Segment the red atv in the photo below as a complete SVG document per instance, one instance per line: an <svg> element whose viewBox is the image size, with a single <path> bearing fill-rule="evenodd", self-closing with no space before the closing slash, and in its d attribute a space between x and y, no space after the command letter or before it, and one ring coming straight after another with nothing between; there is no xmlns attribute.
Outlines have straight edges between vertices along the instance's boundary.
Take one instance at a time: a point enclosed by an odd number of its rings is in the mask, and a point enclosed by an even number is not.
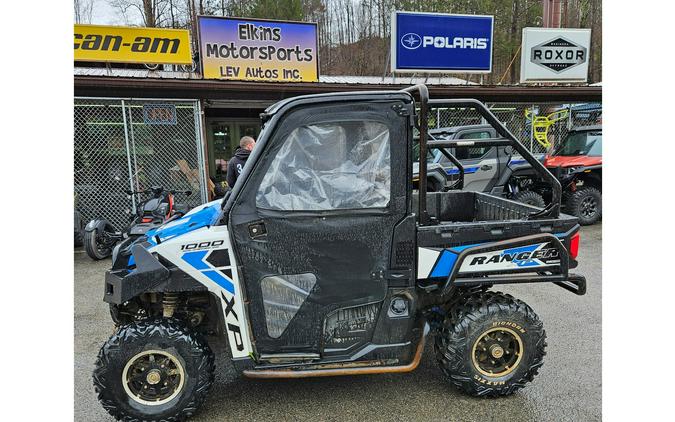
<svg viewBox="0 0 675 422"><path fill-rule="evenodd" d="M566 138L556 146L551 154L545 158L544 166L560 180L563 190L563 205L565 212L578 217L580 225L590 225L596 223L602 215L602 125L596 125L571 128Z"/></svg>

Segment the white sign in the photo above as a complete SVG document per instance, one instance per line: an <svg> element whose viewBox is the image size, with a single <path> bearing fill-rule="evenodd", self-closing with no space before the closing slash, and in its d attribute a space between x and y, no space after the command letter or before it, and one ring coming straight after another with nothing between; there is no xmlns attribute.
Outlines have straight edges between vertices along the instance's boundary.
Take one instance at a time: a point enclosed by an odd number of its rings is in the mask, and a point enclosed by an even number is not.
<svg viewBox="0 0 675 422"><path fill-rule="evenodd" d="M587 82L591 34L591 29L534 28L524 28L522 35L522 44L520 82Z"/></svg>

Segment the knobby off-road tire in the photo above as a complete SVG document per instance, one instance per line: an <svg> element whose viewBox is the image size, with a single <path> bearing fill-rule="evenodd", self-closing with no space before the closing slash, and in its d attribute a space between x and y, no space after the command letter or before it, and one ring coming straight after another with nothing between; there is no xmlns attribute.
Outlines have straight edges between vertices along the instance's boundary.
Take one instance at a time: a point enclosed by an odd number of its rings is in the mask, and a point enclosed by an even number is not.
<svg viewBox="0 0 675 422"><path fill-rule="evenodd" d="M123 326L103 345L96 360L93 381L98 398L105 410L118 420L129 421L181 421L193 415L203 403L214 380L214 355L204 339L181 322L173 319L141 320Z"/></svg>
<svg viewBox="0 0 675 422"><path fill-rule="evenodd" d="M539 194L535 192L531 191L520 191L511 198L516 201L541 208L544 208L546 205L543 197Z"/></svg>
<svg viewBox="0 0 675 422"><path fill-rule="evenodd" d="M566 203L566 211L571 214L579 218L579 225L591 225L596 223L601 218L602 212L602 194L596 187L583 187L572 193L568 197Z"/></svg>
<svg viewBox="0 0 675 422"><path fill-rule="evenodd" d="M112 252L112 248L100 248L98 244L96 229L91 231L85 231L84 236L84 247L86 252L89 257L95 260L100 260L110 256Z"/></svg>
<svg viewBox="0 0 675 422"><path fill-rule="evenodd" d="M508 295L498 292L485 292L472 295L453 308L444 321L442 330L435 337L435 353L439 366L452 384L469 395L494 397L510 395L532 380L542 365L546 344L546 335L542 323L534 312L527 304ZM498 359L491 354L501 350L502 357ZM497 367L493 374L487 372Z"/></svg>

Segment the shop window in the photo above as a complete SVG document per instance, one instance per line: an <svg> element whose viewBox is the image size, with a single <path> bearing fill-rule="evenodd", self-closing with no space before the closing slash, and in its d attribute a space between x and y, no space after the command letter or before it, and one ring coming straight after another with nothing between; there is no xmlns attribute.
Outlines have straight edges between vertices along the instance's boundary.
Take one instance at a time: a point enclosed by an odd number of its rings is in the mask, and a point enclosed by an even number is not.
<svg viewBox="0 0 675 422"><path fill-rule="evenodd" d="M312 211L346 209L383 208L389 204L391 171L389 129L383 124L372 121L358 121L317 124L299 127L289 134L267 170L257 193L256 201L258 208L288 211Z"/></svg>

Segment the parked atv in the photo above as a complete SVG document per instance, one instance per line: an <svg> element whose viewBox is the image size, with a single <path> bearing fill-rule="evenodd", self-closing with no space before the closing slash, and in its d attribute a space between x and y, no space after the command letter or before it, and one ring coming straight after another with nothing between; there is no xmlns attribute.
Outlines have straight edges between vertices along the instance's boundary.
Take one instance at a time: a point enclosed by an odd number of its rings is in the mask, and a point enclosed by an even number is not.
<svg viewBox="0 0 675 422"><path fill-rule="evenodd" d="M149 229L157 227L166 222L180 217L188 211L187 205L174 203L174 194L182 193L189 197L191 191L168 191L160 186L154 186L147 190L135 192L127 191L127 195L150 195L138 204L136 215L132 217L129 226L122 231L117 231L110 222L104 219L95 219L90 221L84 229L84 245L87 255L96 261L110 256L116 244L126 238L134 239L146 233Z"/></svg>
<svg viewBox="0 0 675 422"><path fill-rule="evenodd" d="M547 338L541 321L532 308L514 297L489 289L499 284L552 283L581 296L586 292L586 279L569 271L577 266L579 239L577 218L560 214L561 185L516 139L481 102L473 100L430 100L424 84L406 90L312 95L288 99L271 106L262 114L263 130L234 188L221 200L207 204L114 249L112 269L106 273L103 292L120 326L99 351L93 376L96 393L104 408L118 420L180 420L193 415L205 400L214 380L215 358L208 338L228 339L233 365L249 378L286 378L410 372L420 364L426 338L431 335L438 364L450 384L474 396L507 396L533 380L543 363ZM427 162L421 160L419 193L412 191L413 126L419 126L421 157L431 148L453 149L460 142L471 142L474 147L510 146L553 186L552 201L546 208L533 207L495 195L457 190L426 193ZM427 139L428 104L476 109L495 130L498 137L467 141ZM416 112L414 94L419 98L420 112Z"/></svg>
<svg viewBox="0 0 675 422"><path fill-rule="evenodd" d="M563 205L565 212L578 217L581 225L588 225L596 223L602 216L602 125L573 128L564 139L545 160L545 166L559 179L563 189Z"/></svg>
<svg viewBox="0 0 675 422"><path fill-rule="evenodd" d="M562 208L565 212L578 218L581 225L592 225L602 218L602 127L598 125L572 128L564 139L558 143L550 155L545 158L544 165L559 181L562 187ZM543 197L547 202L551 200L551 188L547 183L537 180L527 186L526 189Z"/></svg>
<svg viewBox="0 0 675 422"><path fill-rule="evenodd" d="M489 193L539 207L545 207L544 198L538 193L529 189L536 177L536 173L527 161L518 154L508 145L502 146L485 146L481 147L459 146L446 149L450 154L457 158L464 170L464 179L460 189L458 182L459 168L439 149L429 150L427 156L427 192L438 192L456 189ZM433 140L464 140L497 138L497 132L489 125L468 125L438 128L429 130L429 137ZM413 146L413 186L418 189L419 181L419 141ZM543 161L544 155L542 154L536 158Z"/></svg>

